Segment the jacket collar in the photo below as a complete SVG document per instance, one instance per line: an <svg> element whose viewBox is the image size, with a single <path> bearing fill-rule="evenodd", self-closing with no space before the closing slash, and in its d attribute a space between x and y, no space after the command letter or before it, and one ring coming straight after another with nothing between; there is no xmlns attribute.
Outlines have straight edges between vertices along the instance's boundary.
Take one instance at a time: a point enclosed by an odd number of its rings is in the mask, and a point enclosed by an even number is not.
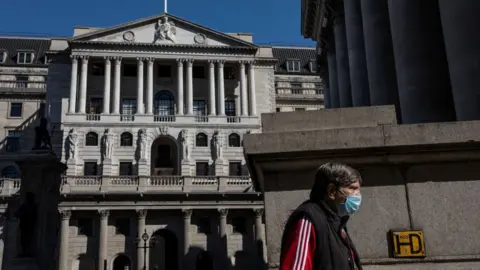
<svg viewBox="0 0 480 270"><path fill-rule="evenodd" d="M348 221L350 217L348 216L340 217L337 213L332 210L330 206L326 201L322 200L322 201L317 202L324 212L334 227L337 232L340 232L341 229L345 228L346 224Z"/></svg>

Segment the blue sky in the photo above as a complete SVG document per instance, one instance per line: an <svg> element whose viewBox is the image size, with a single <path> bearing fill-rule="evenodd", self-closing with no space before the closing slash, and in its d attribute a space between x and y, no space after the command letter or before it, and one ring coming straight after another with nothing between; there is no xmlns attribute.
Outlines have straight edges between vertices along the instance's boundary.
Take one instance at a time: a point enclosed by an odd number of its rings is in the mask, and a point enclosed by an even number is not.
<svg viewBox="0 0 480 270"><path fill-rule="evenodd" d="M20 0L16 1L5 1L2 6L3 11L0 17L0 34L46 34L50 36L72 36L74 25L101 27L107 27L151 16L163 12L164 5L163 0L138 0L134 1L120 0L84 0L80 1L62 0ZM300 30L300 0L168 0L168 12L174 15L222 32L246 32L254 34L254 42L260 44L289 45L314 45L313 41L302 38Z"/></svg>

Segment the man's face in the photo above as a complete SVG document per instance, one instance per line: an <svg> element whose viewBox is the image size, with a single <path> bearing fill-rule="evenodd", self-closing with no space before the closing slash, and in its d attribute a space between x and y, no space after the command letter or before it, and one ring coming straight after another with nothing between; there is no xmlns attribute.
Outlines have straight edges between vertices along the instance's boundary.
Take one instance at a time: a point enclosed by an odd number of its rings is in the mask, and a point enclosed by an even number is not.
<svg viewBox="0 0 480 270"><path fill-rule="evenodd" d="M329 186L328 191L328 199L336 204L344 203L346 199L346 196L351 195L359 195L361 194L360 190L360 186L361 186L359 181L355 181L350 184L350 185L338 188L337 188L332 184Z"/></svg>

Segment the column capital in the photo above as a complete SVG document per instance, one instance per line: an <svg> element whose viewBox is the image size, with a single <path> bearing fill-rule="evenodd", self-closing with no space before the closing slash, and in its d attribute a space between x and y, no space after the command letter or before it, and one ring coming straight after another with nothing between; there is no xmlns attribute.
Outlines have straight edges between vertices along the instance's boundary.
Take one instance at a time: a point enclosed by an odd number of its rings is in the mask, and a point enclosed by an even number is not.
<svg viewBox="0 0 480 270"><path fill-rule="evenodd" d="M260 208L256 208L258 209L253 209L254 213L255 211L255 215L257 218L261 218L262 217L264 213L264 209Z"/></svg>
<svg viewBox="0 0 480 270"><path fill-rule="evenodd" d="M182 209L182 211L184 215L184 219L188 219L191 218L193 212L192 209Z"/></svg>
<svg viewBox="0 0 480 270"><path fill-rule="evenodd" d="M246 65L247 61L240 60L239 62L238 60L238 63L241 69L244 69L245 67L245 63Z"/></svg>
<svg viewBox="0 0 480 270"><path fill-rule="evenodd" d="M217 65L219 68L223 68L226 61L224 60L216 60Z"/></svg>
<svg viewBox="0 0 480 270"><path fill-rule="evenodd" d="M208 60L209 69L210 68L214 68L215 64L216 61L212 60Z"/></svg>
<svg viewBox="0 0 480 270"><path fill-rule="evenodd" d="M220 215L220 217L225 218L228 214L228 209L222 208L220 209L218 209L218 211Z"/></svg>
<svg viewBox="0 0 480 270"><path fill-rule="evenodd" d="M69 220L71 217L71 211L69 210L60 210L59 212L62 220Z"/></svg>
<svg viewBox="0 0 480 270"><path fill-rule="evenodd" d="M256 63L256 61L254 60L248 60L250 61L245 61L249 66L250 67L254 67Z"/></svg>
<svg viewBox="0 0 480 270"><path fill-rule="evenodd" d="M80 59L84 60L84 62L87 62L89 60L89 56L87 55L82 55L77 57L81 58Z"/></svg>
<svg viewBox="0 0 480 270"><path fill-rule="evenodd" d="M146 218L147 214L147 210L145 209L140 209L135 212L137 212L137 216L139 219L143 219Z"/></svg>
<svg viewBox="0 0 480 270"><path fill-rule="evenodd" d="M194 59L185 59L185 62L188 64L186 65L190 67L191 66L193 66Z"/></svg>
<svg viewBox="0 0 480 270"><path fill-rule="evenodd" d="M76 61L81 58L80 57L79 55L70 55L70 58L74 61Z"/></svg>
<svg viewBox="0 0 480 270"><path fill-rule="evenodd" d="M122 57L120 56L116 56L111 58L114 59L116 62L117 63L119 64L122 60Z"/></svg>
<svg viewBox="0 0 480 270"><path fill-rule="evenodd" d="M99 215L100 214L101 219L106 219L108 218L110 214L109 210L104 209L99 209L101 210L98 210Z"/></svg>
<svg viewBox="0 0 480 270"><path fill-rule="evenodd" d="M147 61L147 63L150 67L151 64L152 66L155 60L155 58L151 57L147 57L149 58L145 58L145 61Z"/></svg>
<svg viewBox="0 0 480 270"><path fill-rule="evenodd" d="M104 56L103 59L107 62L109 62L115 58L111 56Z"/></svg>
<svg viewBox="0 0 480 270"><path fill-rule="evenodd" d="M136 59L138 63L138 64L143 65L143 62L147 60L147 58L143 57L137 57Z"/></svg>

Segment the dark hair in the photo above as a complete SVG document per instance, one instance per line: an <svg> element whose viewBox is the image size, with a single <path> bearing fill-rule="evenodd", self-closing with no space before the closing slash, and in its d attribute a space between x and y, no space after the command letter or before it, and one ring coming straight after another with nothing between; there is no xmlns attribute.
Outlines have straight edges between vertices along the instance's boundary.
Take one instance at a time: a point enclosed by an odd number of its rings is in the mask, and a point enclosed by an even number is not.
<svg viewBox="0 0 480 270"><path fill-rule="evenodd" d="M349 186L351 184L358 181L358 182L362 183L361 175L358 171L351 167L347 165L338 163L329 162L320 166L317 170L315 176L315 181L310 194L310 200L323 200L327 193L327 187L332 183L336 188Z"/></svg>

